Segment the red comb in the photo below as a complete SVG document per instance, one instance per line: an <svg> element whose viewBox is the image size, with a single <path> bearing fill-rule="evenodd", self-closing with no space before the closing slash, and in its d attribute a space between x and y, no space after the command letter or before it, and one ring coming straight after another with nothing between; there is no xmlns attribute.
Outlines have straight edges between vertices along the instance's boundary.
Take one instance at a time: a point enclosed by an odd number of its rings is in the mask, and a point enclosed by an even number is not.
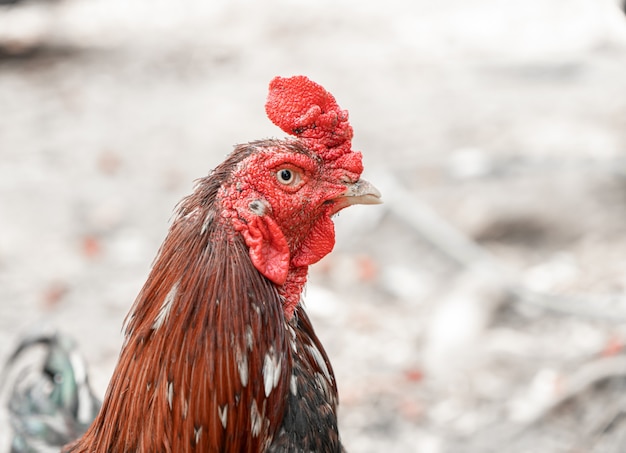
<svg viewBox="0 0 626 453"><path fill-rule="evenodd" d="M270 82L268 98L266 104L266 111L270 120L288 134L296 136L302 140L307 147L317 152L325 159L334 160L351 151L351 141L353 134L353 130L348 121L348 114L347 110L341 110L334 97L321 86L304 76L295 76L288 78L276 77Z"/></svg>

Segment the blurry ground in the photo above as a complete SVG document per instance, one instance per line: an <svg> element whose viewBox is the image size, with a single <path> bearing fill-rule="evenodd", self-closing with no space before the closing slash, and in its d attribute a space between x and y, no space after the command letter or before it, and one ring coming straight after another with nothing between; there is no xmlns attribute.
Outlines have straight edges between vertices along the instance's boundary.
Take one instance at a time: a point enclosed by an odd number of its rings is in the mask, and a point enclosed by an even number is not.
<svg viewBox="0 0 626 453"><path fill-rule="evenodd" d="M95 389L103 395L120 347L122 321L147 274L176 202L238 142L283 134L266 119L263 108L268 81L275 75L305 74L327 87L350 113L355 132L354 148L364 151L365 176L383 190L385 206L352 208L337 218L338 244L332 255L313 268L306 302L334 365L340 389L342 437L350 452L626 452L626 368L623 352L626 333L626 20L613 1L589 0L388 0L384 2L214 2L157 0L68 0L60 3L0 8L0 358L4 358L21 333L45 321L76 337L88 361ZM0 451L9 440L4 412L0 421Z"/></svg>

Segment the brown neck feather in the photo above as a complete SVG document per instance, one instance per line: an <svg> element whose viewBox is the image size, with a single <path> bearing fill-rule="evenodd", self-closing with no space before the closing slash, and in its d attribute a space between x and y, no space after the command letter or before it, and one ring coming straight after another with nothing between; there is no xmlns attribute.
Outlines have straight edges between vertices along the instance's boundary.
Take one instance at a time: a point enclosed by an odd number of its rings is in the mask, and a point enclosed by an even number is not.
<svg viewBox="0 0 626 453"><path fill-rule="evenodd" d="M240 156L235 155L199 183L194 193L184 200L147 280L126 320L125 342L99 415L85 435L65 451L90 452L223 451L227 444L229 451L253 452L262 451L271 441L283 416L285 402L281 396L288 389L291 362L281 298L276 287L253 267L242 239L218 215L217 191ZM268 369L276 378L268 378Z"/></svg>

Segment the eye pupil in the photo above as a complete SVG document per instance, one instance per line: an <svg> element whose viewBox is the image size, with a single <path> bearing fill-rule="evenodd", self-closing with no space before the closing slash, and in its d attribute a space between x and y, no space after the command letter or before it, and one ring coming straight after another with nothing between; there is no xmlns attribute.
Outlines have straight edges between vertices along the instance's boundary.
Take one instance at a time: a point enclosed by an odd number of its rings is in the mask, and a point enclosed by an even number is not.
<svg viewBox="0 0 626 453"><path fill-rule="evenodd" d="M280 179L284 182L290 182L292 178L292 173L291 171L287 169L284 169L280 171L279 174Z"/></svg>

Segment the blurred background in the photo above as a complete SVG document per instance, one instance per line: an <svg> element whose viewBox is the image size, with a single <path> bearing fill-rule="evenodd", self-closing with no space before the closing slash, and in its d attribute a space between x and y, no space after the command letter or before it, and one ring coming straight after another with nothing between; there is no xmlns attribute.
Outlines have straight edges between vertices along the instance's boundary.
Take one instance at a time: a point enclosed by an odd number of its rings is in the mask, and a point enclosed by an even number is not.
<svg viewBox="0 0 626 453"><path fill-rule="evenodd" d="M385 205L350 208L337 218L337 246L331 255L312 268L306 300L317 331L334 364L341 398L340 425L343 440L350 452L626 452L626 79L626 15L615 0L387 0L383 2L210 1L136 0L2 0L0 6L0 361L5 359L24 331L47 324L77 338L97 394L103 395L120 350L122 321L144 281L167 228L175 204L238 143L284 135L264 115L268 81L276 75L304 74L326 87L350 113L355 133L354 148L364 151L365 176L382 190ZM6 451L10 435L4 410L0 419L0 451Z"/></svg>

